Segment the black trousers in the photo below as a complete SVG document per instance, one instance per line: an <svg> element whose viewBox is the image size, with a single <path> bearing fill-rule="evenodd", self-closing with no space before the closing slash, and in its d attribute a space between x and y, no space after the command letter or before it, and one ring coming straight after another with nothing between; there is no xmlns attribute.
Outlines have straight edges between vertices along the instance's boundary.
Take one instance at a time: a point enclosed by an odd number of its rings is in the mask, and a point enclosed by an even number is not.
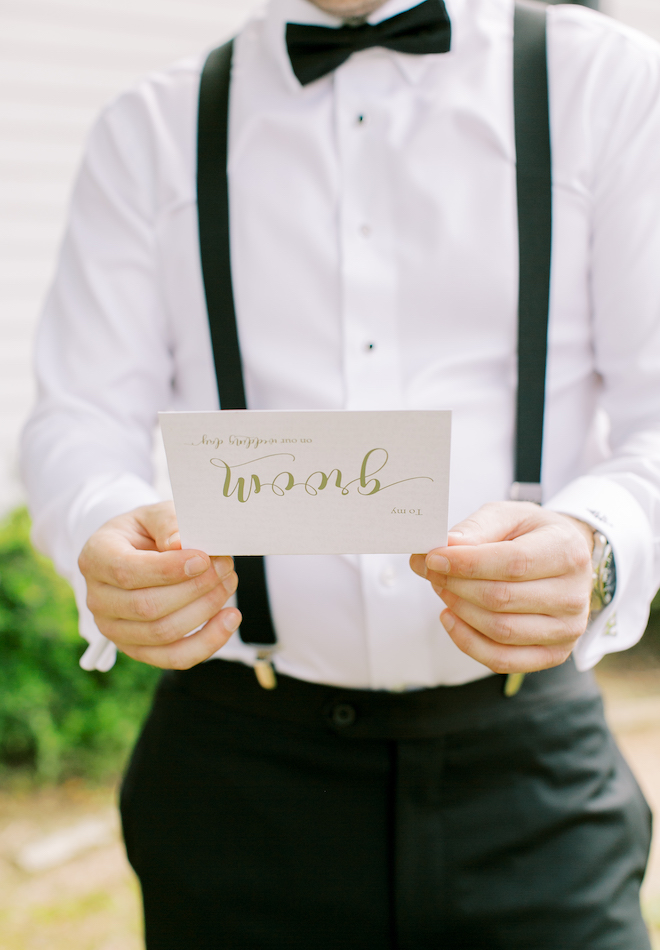
<svg viewBox="0 0 660 950"><path fill-rule="evenodd" d="M650 946L639 908L639 891L650 844L650 812L605 724L599 693L590 674L577 674L571 660L561 668L528 675L517 697L502 696L503 676L461 686L394 695L316 686L280 676L277 690L266 692L257 685L252 669L216 660L184 673L166 673L122 786L121 806L127 852L143 886L147 950L532 950L647 950Z"/></svg>

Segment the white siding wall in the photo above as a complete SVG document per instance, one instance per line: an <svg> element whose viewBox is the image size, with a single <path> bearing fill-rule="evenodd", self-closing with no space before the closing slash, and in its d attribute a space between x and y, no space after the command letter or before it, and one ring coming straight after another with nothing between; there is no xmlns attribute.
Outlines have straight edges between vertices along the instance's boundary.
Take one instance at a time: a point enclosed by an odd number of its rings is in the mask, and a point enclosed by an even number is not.
<svg viewBox="0 0 660 950"><path fill-rule="evenodd" d="M601 0L600 7L601 11L628 24L660 41L660 0Z"/></svg>
<svg viewBox="0 0 660 950"><path fill-rule="evenodd" d="M31 343L39 308L51 276L64 219L66 203L87 130L100 106L145 72L220 41L236 29L254 5L254 0L0 0L0 513L22 500L16 457L17 437L33 396L30 368ZM660 38L660 0L604 0L608 12Z"/></svg>
<svg viewBox="0 0 660 950"><path fill-rule="evenodd" d="M254 6L253 0L0 0L0 513L22 500L17 470L16 445L20 429L33 397L30 350L38 312L53 270L70 190L88 128L102 105L144 73L219 42L236 29Z"/></svg>

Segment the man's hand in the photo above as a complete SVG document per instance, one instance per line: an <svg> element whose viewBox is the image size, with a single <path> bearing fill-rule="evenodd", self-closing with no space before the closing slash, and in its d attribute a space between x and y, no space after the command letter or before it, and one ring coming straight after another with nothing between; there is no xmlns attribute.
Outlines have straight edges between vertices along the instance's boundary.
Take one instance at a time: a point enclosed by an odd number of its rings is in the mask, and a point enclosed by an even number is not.
<svg viewBox="0 0 660 950"><path fill-rule="evenodd" d="M89 539L79 558L79 565L87 584L87 603L101 632L123 652L135 659L160 668L187 669L207 659L223 645L240 624L241 614L236 608L221 609L238 585L231 557L210 557L199 551L181 549L174 506L170 501L136 509L107 522ZM204 628L190 636L185 636L203 624Z"/></svg>
<svg viewBox="0 0 660 950"><path fill-rule="evenodd" d="M497 673L529 672L559 665L567 659L588 621L592 580L591 553L593 545L592 530L588 525L571 517L549 511L529 503L499 502L486 505L450 531L447 547L435 549L427 555L412 555L411 568L427 579L448 608L439 615L443 626L460 649Z"/></svg>

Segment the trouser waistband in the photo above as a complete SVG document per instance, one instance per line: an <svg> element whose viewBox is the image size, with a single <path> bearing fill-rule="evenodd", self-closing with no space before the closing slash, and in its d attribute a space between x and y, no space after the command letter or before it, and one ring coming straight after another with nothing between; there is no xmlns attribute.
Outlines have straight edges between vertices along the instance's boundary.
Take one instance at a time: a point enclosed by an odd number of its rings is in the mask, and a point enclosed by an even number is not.
<svg viewBox="0 0 660 950"><path fill-rule="evenodd" d="M533 707L598 695L598 689L591 673L579 673L570 657L563 665L554 668L527 674L518 693L510 698L504 695L505 676L496 674L459 686L443 686L400 693L335 687L307 682L278 673L276 690L264 690L258 685L252 668L237 662L213 660L186 671L167 671L162 678L160 688L218 704L235 711L334 732L347 737L397 740L440 736L467 728L482 727L493 721L515 720Z"/></svg>

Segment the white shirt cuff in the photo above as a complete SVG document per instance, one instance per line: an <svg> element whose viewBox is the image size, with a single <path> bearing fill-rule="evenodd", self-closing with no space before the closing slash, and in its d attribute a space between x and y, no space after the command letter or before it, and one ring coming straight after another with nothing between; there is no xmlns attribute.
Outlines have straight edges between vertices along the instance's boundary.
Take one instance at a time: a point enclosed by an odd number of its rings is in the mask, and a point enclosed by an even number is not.
<svg viewBox="0 0 660 950"><path fill-rule="evenodd" d="M616 590L612 602L596 616L578 642L573 653L577 668L582 671L592 668L606 654L625 650L637 643L643 634L648 620L650 602L654 594L653 561L654 551L652 530L643 510L633 496L617 482L601 476L584 476L572 482L547 502L544 507L576 518L589 524L606 535L613 549L616 571Z"/></svg>
<svg viewBox="0 0 660 950"><path fill-rule="evenodd" d="M72 569L71 580L79 613L79 630L81 635L90 645L80 659L80 666L86 670L109 671L115 663L117 651L115 645L100 632L86 603L87 590L85 580L77 566L77 558L90 536L110 519L140 506L155 503L161 500L154 488L134 474L99 476L86 484L78 495L69 515L69 535L76 562Z"/></svg>

